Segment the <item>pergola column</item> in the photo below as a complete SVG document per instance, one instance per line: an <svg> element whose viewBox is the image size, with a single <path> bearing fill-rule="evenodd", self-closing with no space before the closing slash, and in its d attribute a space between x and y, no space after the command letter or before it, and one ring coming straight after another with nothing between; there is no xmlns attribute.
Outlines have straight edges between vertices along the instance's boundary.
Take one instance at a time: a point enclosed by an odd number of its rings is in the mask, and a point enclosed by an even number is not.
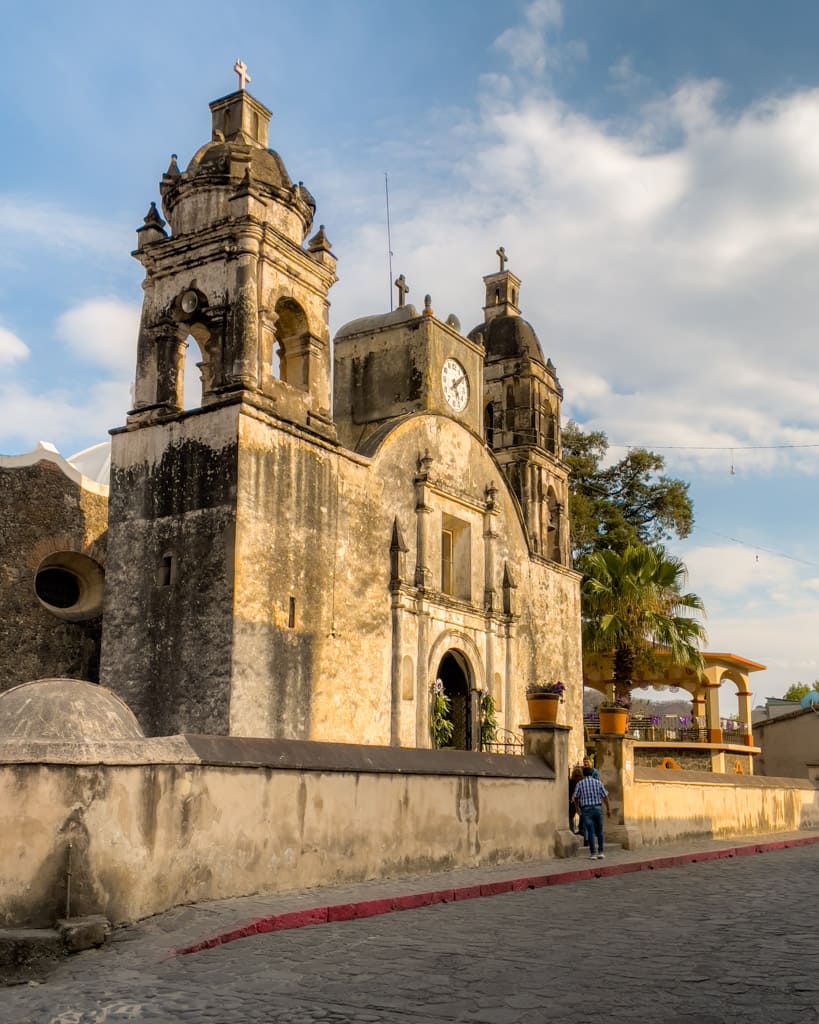
<svg viewBox="0 0 819 1024"><path fill-rule="evenodd" d="M699 688L693 693L691 702L692 712L692 721L695 727L699 728L703 720L706 720L706 699L701 688Z"/></svg>
<svg viewBox="0 0 819 1024"><path fill-rule="evenodd" d="M744 688L737 691L738 713L738 720L743 726L743 730L744 734L742 742L750 747L753 743L752 730L751 701L752 693L747 688L747 677L743 676Z"/></svg>
<svg viewBox="0 0 819 1024"><path fill-rule="evenodd" d="M709 667L704 670L703 688L705 693L705 714L706 720L707 742L712 743L723 743L723 737L720 722L719 694L721 682L721 669L717 667Z"/></svg>

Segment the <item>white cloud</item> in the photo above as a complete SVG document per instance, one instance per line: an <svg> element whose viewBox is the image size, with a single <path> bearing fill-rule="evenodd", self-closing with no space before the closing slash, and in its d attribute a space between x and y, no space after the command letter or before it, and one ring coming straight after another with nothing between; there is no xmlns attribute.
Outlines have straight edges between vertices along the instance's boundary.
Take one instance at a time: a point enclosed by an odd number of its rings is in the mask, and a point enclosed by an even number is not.
<svg viewBox="0 0 819 1024"><path fill-rule="evenodd" d="M101 367L126 373L132 372L135 364L137 337L140 313L137 305L112 298L95 298L87 301L61 314L57 321L56 330L57 337L68 345L70 349L86 362L95 363Z"/></svg>
<svg viewBox="0 0 819 1024"><path fill-rule="evenodd" d="M563 17L561 0L533 0L524 10L524 24L511 27L503 31L495 41L494 46L507 54L516 70L532 73L539 76L545 72L567 67L587 57L587 48L581 40L570 40L559 45L551 41L548 35L562 27Z"/></svg>
<svg viewBox="0 0 819 1024"><path fill-rule="evenodd" d="M459 138L458 184L419 178L417 196L405 192L403 209L392 222L403 255L400 268L413 285L412 299L431 291L436 309L456 310L467 328L480 318L481 275L494 268L493 246L502 243L522 280L521 305L556 365L565 391L564 413L607 432L612 441L661 446L698 445L702 450L670 454L674 464L723 473L728 452L716 458L712 446L819 445L819 349L815 337L815 283L819 270L819 142L819 90L796 92L728 114L721 109L719 82L687 82L669 96L652 100L626 128L579 114L553 96L518 88L505 96L492 89L483 94L478 121L452 126L452 138ZM335 313L360 315L372 280L381 281L382 225L365 224L339 248L341 284L334 293ZM741 454L743 469L819 472L819 449L761 449Z"/></svg>
<svg viewBox="0 0 819 1024"><path fill-rule="evenodd" d="M29 349L22 340L9 330L0 325L0 365L13 363L19 360L24 359L29 355Z"/></svg>
<svg viewBox="0 0 819 1024"><path fill-rule="evenodd" d="M91 439L89 443L106 440L110 427L124 422L125 414L130 405L128 380L93 381L85 390L58 390L34 392L18 384L8 382L0 384L0 437L4 438L5 455L32 450L39 440L51 441L66 456L76 447L76 439Z"/></svg>

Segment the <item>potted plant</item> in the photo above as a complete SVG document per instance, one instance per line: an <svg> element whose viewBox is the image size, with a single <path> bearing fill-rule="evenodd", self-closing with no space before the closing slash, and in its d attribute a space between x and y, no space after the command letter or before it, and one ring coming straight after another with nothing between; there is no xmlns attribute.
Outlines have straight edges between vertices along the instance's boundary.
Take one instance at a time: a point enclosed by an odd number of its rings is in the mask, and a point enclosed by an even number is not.
<svg viewBox="0 0 819 1024"><path fill-rule="evenodd" d="M559 703L562 701L565 690L564 684L560 680L553 682L537 682L529 684L526 689L526 696L531 724L556 722Z"/></svg>
<svg viewBox="0 0 819 1024"><path fill-rule="evenodd" d="M630 706L630 699L628 695L620 695L611 700L605 700L600 704L598 709L600 733L612 735L625 735L628 725Z"/></svg>

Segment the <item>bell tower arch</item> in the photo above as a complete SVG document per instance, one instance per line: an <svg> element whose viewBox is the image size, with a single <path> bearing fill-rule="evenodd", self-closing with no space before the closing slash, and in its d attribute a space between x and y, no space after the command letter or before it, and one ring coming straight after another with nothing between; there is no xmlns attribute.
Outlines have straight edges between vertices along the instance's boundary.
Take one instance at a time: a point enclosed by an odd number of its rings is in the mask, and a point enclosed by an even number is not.
<svg viewBox="0 0 819 1024"><path fill-rule="evenodd" d="M174 154L160 184L164 220L153 202L138 233L135 255L145 269L133 408L127 419L129 428L165 421L182 413L180 369L185 357L184 338L207 334L202 362L203 379L202 406L243 401L329 437L335 436L330 418L329 290L335 281L335 261L322 226L307 243L316 203L302 182L292 182L279 155L266 147L271 112L243 89L211 103L212 139L198 150L183 173ZM286 374L273 373L279 349L286 352Z"/></svg>

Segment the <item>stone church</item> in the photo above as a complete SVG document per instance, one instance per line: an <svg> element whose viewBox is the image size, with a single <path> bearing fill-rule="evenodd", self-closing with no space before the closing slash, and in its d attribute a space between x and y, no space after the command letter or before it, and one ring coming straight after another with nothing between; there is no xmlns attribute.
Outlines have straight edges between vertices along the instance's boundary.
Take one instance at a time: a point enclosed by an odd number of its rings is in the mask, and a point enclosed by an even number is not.
<svg viewBox="0 0 819 1024"><path fill-rule="evenodd" d="M500 727L515 733L526 719L525 690L530 681L562 679L568 688L559 721L579 725L582 701L579 578L570 566L566 467L561 459L560 385L531 325L521 316L521 284L498 249L498 266L485 276L483 319L467 334L454 316L437 317L428 295L421 311L406 302L403 278L398 278L398 308L353 320L329 338L329 293L336 280L336 259L323 226L314 228L315 199L268 145L269 110L243 88L211 104L212 134L183 171L174 156L159 185L162 214L153 203L138 232L135 255L145 270L132 408L111 434L110 477L101 485L45 444L27 455L0 458L0 690L33 679L62 676L100 682L128 704L146 735L217 734L429 748L431 691L438 679L451 699L454 747L479 749L481 695L492 694ZM194 407L184 407L185 361L197 365L202 389Z"/></svg>

